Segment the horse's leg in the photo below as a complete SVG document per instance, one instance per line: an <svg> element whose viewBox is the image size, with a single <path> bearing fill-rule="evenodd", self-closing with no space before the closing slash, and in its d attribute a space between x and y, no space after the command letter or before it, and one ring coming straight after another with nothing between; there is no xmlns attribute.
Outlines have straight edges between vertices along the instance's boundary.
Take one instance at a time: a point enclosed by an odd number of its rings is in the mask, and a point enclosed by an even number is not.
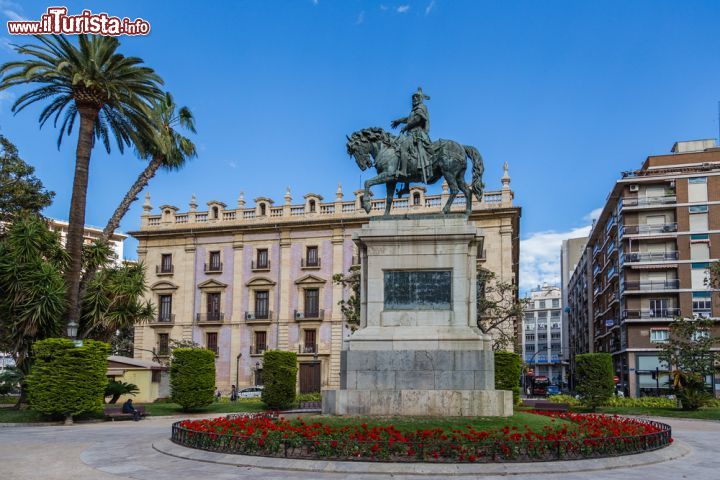
<svg viewBox="0 0 720 480"><path fill-rule="evenodd" d="M369 214L371 210L371 203L369 199L370 195L370 188L375 185L383 184L393 180L394 179L394 175L386 173L382 173L374 177L369 179L365 181L364 186L364 191L362 205L364 210Z"/></svg>
<svg viewBox="0 0 720 480"><path fill-rule="evenodd" d="M443 209L443 213L445 214L449 213L451 207L459 191L458 183L454 175L448 175L444 177L448 184L450 190L450 194L446 203Z"/></svg>
<svg viewBox="0 0 720 480"><path fill-rule="evenodd" d="M397 182L393 180L386 183L386 201L384 215L387 216L391 213L390 212Z"/></svg>
<svg viewBox="0 0 720 480"><path fill-rule="evenodd" d="M466 199L466 214L470 214L472 210L472 201L471 190L469 186L465 181L463 176L458 177L457 181L460 188Z"/></svg>

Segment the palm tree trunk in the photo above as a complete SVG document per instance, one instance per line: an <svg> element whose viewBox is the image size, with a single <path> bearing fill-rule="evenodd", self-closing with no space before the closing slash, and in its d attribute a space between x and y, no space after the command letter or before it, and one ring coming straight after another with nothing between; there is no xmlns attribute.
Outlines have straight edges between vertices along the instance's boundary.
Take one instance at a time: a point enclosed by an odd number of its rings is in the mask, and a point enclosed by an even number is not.
<svg viewBox="0 0 720 480"><path fill-rule="evenodd" d="M85 220L85 216L90 160L93 144L94 125L99 112L97 108L85 107L78 107L80 118L80 123L76 155L75 171L69 216L69 222L66 247L70 260L66 276L66 280L68 291L68 323L74 322L79 324L80 316L80 282L82 270L82 254Z"/></svg>
<svg viewBox="0 0 720 480"><path fill-rule="evenodd" d="M131 205L153 177L164 161L164 157L155 155L145 168L138 176L136 180L124 197L109 220L103 231L101 241L108 242L118 227L122 219L127 213ZM96 267L89 267L81 278L79 298L83 299L88 284L92 279L97 271ZM80 338L84 338L90 331L86 331Z"/></svg>

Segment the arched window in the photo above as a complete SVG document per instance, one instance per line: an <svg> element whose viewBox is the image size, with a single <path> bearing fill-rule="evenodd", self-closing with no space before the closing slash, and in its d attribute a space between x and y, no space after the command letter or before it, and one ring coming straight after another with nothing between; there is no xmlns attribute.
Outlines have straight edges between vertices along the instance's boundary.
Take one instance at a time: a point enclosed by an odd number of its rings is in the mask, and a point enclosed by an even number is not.
<svg viewBox="0 0 720 480"><path fill-rule="evenodd" d="M212 214L214 219L218 219L219 213L218 207L217 206L213 206L215 207L212 207Z"/></svg>
<svg viewBox="0 0 720 480"><path fill-rule="evenodd" d="M316 210L316 204L315 200L310 200L309 203L309 211L310 213L314 213Z"/></svg>
<svg viewBox="0 0 720 480"><path fill-rule="evenodd" d="M266 205L265 203L261 203L260 206L260 216L265 216L266 214Z"/></svg>
<svg viewBox="0 0 720 480"><path fill-rule="evenodd" d="M171 210L167 209L166 211L165 209L165 214L168 215L172 214L171 213Z"/></svg>
<svg viewBox="0 0 720 480"><path fill-rule="evenodd" d="M421 200L419 192L414 192L413 195L413 205L416 206L420 206L421 204Z"/></svg>

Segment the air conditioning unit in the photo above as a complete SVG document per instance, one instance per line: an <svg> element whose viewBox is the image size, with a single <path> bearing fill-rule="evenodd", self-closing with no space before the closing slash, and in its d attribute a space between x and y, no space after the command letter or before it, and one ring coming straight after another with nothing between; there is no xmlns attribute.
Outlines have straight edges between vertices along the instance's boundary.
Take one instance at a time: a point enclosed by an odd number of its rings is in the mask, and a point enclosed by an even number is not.
<svg viewBox="0 0 720 480"><path fill-rule="evenodd" d="M245 315L246 320L254 320L255 318L255 317L254 313L248 312L246 312L246 317Z"/></svg>
<svg viewBox="0 0 720 480"><path fill-rule="evenodd" d="M630 184L629 187L629 191L632 192L638 192L639 190L639 185L637 184Z"/></svg>
<svg viewBox="0 0 720 480"><path fill-rule="evenodd" d="M671 180L669 184L671 188L675 188L675 180Z"/></svg>
<svg viewBox="0 0 720 480"><path fill-rule="evenodd" d="M295 318L298 319L303 319L304 317L304 312L300 312L296 311L295 314Z"/></svg>

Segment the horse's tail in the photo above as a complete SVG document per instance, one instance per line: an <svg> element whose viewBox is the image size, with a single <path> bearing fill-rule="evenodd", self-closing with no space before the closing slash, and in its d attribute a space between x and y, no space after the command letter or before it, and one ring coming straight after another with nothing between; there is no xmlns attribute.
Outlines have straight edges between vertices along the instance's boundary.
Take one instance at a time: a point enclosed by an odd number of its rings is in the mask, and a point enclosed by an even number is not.
<svg viewBox="0 0 720 480"><path fill-rule="evenodd" d="M482 158L479 152L475 147L464 145L463 147L467 156L472 160L472 180L470 187L479 202L482 202L482 200L484 185L482 181L482 176L484 172L484 166Z"/></svg>

